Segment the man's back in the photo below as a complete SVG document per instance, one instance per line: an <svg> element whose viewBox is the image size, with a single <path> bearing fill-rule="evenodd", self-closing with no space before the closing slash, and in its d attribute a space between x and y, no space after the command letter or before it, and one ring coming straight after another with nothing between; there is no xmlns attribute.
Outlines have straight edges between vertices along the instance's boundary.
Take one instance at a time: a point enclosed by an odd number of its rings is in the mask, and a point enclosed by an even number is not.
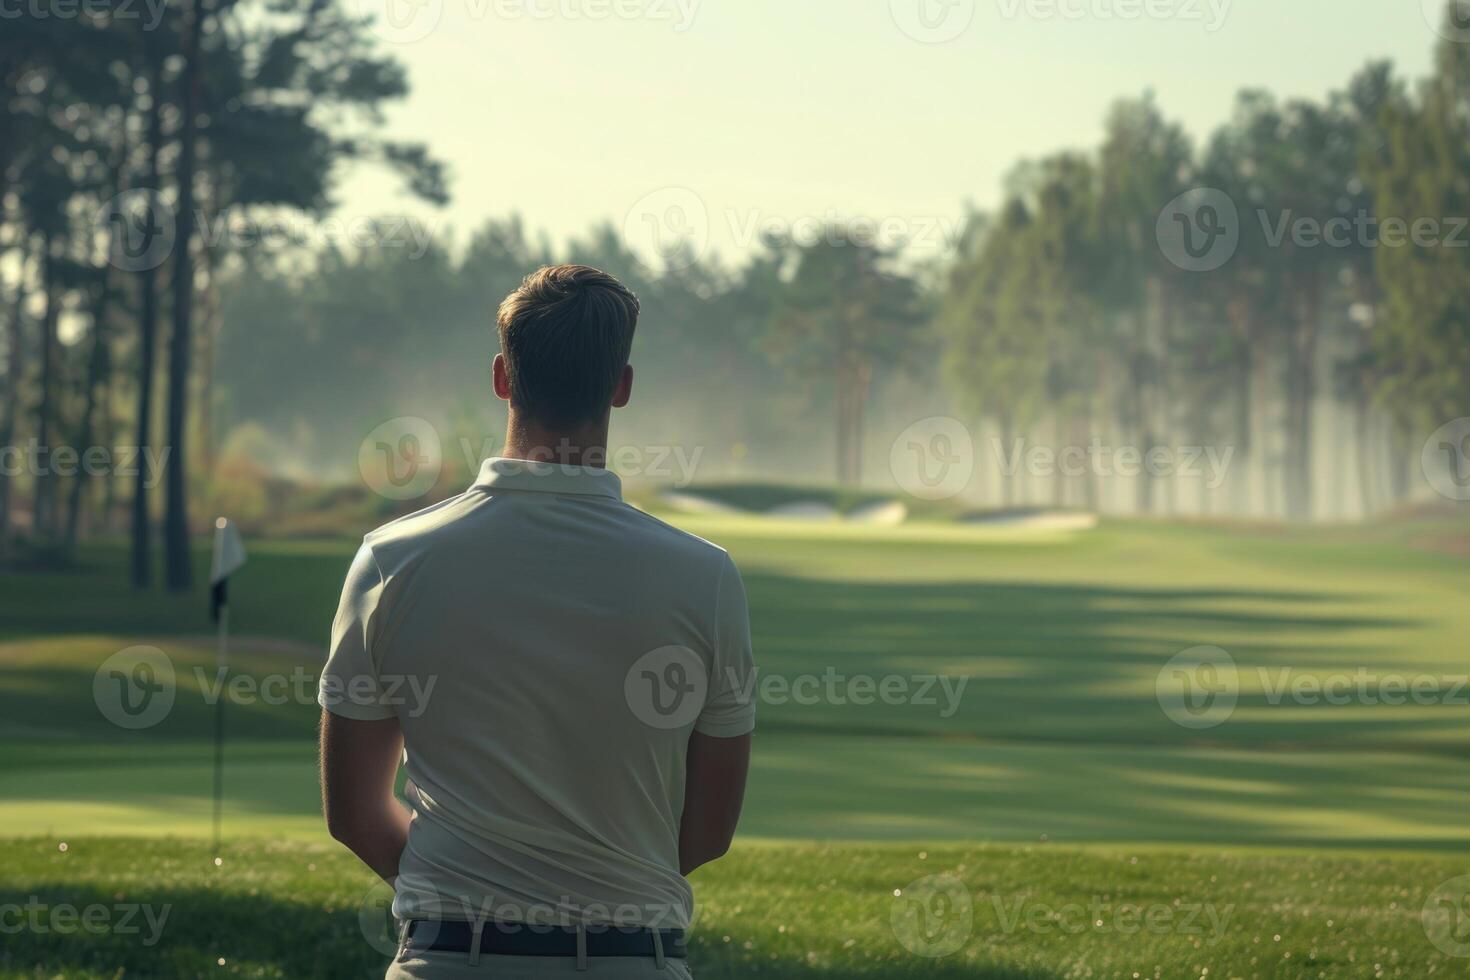
<svg viewBox="0 0 1470 980"><path fill-rule="evenodd" d="M323 705L340 714L363 719L397 717L402 728L414 820L401 864L394 912L405 917L555 921L595 920L668 927L687 925L692 897L679 868L679 826L690 732L728 738L751 731L754 707L748 695L752 667L743 586L726 552L622 503L618 478L607 470L491 459L467 493L371 532L353 565L333 632L333 652L323 682Z"/></svg>

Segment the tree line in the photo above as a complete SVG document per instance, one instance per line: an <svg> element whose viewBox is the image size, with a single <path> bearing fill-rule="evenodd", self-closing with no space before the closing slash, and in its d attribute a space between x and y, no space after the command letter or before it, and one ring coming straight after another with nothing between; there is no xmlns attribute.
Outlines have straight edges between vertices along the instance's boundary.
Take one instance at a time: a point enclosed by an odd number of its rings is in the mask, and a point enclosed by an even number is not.
<svg viewBox="0 0 1470 980"><path fill-rule="evenodd" d="M39 555L67 559L74 551L94 484L102 483L102 512L111 514L117 493L129 494L133 580L142 587L154 579L154 529L147 467L136 466L130 487L120 487L106 461L87 453L130 425L139 454L164 449L162 552L165 582L171 590L190 586L190 430L207 342L195 328L220 256L199 240L198 217L267 208L323 215L339 168L352 161L374 161L401 173L416 194L444 202L443 170L421 145L392 142L376 135L382 105L408 92L402 65L376 52L366 22L335 0L288 6L259 0L194 0L148 8L128 2L38 7L6 20L0 39L0 205L0 287L5 297L4 397L0 401L0 443L13 458L0 474L0 550L14 545L13 503L20 476L28 477L31 502L28 541ZM26 428L31 438L24 466L14 465L18 439Z"/></svg>
<svg viewBox="0 0 1470 980"><path fill-rule="evenodd" d="M1456 220L1470 211L1470 64L1463 44L1440 43L1430 77L1411 81L1374 62L1320 101L1242 91L1227 122L1197 142L1147 95L1114 104L1100 145L1018 164L996 209L970 215L952 253L930 263L842 231L806 243L771 237L737 264L677 250L643 255L610 224L556 247L517 218L489 221L462 243L389 222L369 222L368 244L243 241L216 233L224 217L327 216L341 168L361 161L394 168L421 199L447 201L444 171L424 146L393 143L377 134L380 107L408 90L402 67L375 51L363 23L329 0L289 10L254 0L197 0L149 22L96 8L74 19L15 19L0 40L5 92L0 128L0 337L5 349L0 447L134 444L162 461L161 490L144 464L126 479L53 464L0 473L0 546L67 558L82 532L128 517L135 583L152 581L155 505L162 504L165 583L187 588L190 504L230 481L218 458L231 433L255 426L272 467L320 479L341 474L364 431L428 394L472 430L487 384L493 306L530 269L551 261L582 260L622 276L645 300L636 356L641 384L659 393L625 415L644 442L702 440L730 447L731 458L774 446L804 474L820 468L851 485L881 474L894 403L951 412L1006 446L1028 433L1058 447L1108 436L1144 449L1178 438L1233 447L1237 477L1197 510L1309 520L1321 507L1321 445L1355 445L1357 495L1368 512L1405 500L1424 434L1470 411L1470 252L1456 241ZM1108 508L1099 478L1056 476L1052 501ZM1132 482L1131 511L1170 511L1173 484L1146 476ZM1037 490L1003 476L998 504L1031 503ZM29 493L29 527L16 534L19 493Z"/></svg>

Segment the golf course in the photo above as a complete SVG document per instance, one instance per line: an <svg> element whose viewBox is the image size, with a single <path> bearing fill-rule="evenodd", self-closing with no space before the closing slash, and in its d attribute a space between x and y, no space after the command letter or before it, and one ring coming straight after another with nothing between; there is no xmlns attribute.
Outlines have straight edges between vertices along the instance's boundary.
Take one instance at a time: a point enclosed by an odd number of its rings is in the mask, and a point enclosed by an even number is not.
<svg viewBox="0 0 1470 980"><path fill-rule="evenodd" d="M1452 511L1349 528L1108 520L1090 530L1031 533L924 518L890 526L784 521L737 514L658 515L729 548L745 574L760 678L755 758L740 837L732 855L694 875L698 909L690 955L700 977L1449 977L1470 975L1464 908L1470 874L1470 687L1466 687L1470 524ZM349 537L248 539L249 562L232 581L230 674L221 688L206 595L136 594L126 586L124 543L93 543L70 571L2 573L0 831L7 839L3 928L29 914L26 903L111 910L140 904L159 921L157 946L143 913L139 929L8 928L0 941L0 977L378 976L392 952L381 923L385 888L324 834L315 775L315 682L338 589L357 542ZM155 725L124 729L101 711L93 680L108 657L139 645L161 650L173 672L174 704ZM1168 697L1170 670L1203 648L1231 677L1206 676L1206 693L1229 694L1223 711ZM226 704L224 844L211 845L212 724L219 698Z"/></svg>

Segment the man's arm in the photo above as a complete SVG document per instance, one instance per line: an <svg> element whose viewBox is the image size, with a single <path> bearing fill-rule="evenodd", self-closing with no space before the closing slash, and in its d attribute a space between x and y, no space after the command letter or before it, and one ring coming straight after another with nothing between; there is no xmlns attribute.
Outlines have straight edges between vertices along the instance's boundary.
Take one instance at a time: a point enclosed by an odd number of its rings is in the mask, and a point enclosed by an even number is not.
<svg viewBox="0 0 1470 980"><path fill-rule="evenodd" d="M732 842L741 811L749 766L752 737L749 733L731 738L718 738L694 732L688 744L685 798L680 827L679 850L680 872L684 875L726 854Z"/></svg>
<svg viewBox="0 0 1470 980"><path fill-rule="evenodd" d="M323 710L320 732L320 753L323 808L329 832L386 881L397 877L400 858L406 845L410 819L408 811L397 801L393 790L404 742L398 720L354 720Z"/></svg>

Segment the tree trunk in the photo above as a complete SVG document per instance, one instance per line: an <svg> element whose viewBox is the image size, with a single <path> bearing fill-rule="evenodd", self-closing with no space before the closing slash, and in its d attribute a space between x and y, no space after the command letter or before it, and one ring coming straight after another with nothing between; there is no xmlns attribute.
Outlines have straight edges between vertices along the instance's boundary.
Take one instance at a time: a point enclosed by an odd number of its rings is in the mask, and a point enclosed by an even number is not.
<svg viewBox="0 0 1470 980"><path fill-rule="evenodd" d="M850 442L852 458L851 463L851 485L856 486L862 485L863 443L865 429L865 414L871 386L872 364L861 360L855 367L855 391L853 395Z"/></svg>
<svg viewBox="0 0 1470 980"><path fill-rule="evenodd" d="M1015 487L1016 469L1001 469L1000 476L1001 504L1003 509L1010 509L1015 503ZM1015 427L1010 413L1002 413L999 418L1002 443L1002 458L1008 459L1014 444L1014 437Z"/></svg>
<svg viewBox="0 0 1470 980"><path fill-rule="evenodd" d="M1154 481L1146 466L1147 455L1153 443L1152 419L1153 409L1149 391L1148 366L1152 353L1149 325L1156 307L1155 284L1150 281L1147 293L1146 308L1137 321L1134 389L1138 443L1137 449L1145 462L1136 479L1136 509L1139 514L1150 514L1154 508Z"/></svg>
<svg viewBox="0 0 1470 980"><path fill-rule="evenodd" d="M1395 507L1402 507L1410 502L1412 489L1411 471L1409 462L1412 457L1406 436L1402 428L1396 423L1389 427L1387 434L1389 461L1388 468L1392 497Z"/></svg>
<svg viewBox="0 0 1470 980"><path fill-rule="evenodd" d="M1235 403L1235 428L1236 450L1232 462L1234 473L1231 492L1235 517L1247 517L1251 511L1249 468L1253 446L1252 423L1253 371L1248 348L1237 362L1236 369L1237 396Z"/></svg>
<svg viewBox="0 0 1470 980"><path fill-rule="evenodd" d="M1066 440L1063 416L1058 412L1053 421L1055 448L1053 491L1053 506L1058 509L1064 508L1066 504L1066 482L1067 478L1062 461L1062 455Z"/></svg>
<svg viewBox="0 0 1470 980"><path fill-rule="evenodd" d="M131 508L131 581L135 588L146 588L152 581L151 528L146 459L152 447L152 409L155 371L158 298L157 267L149 267L138 274L141 303L139 322L139 355L135 443L140 459L134 475ZM155 55L149 85L152 102L149 117L149 160L146 185L150 194L157 195L160 190L159 159L162 141L162 89L161 70Z"/></svg>
<svg viewBox="0 0 1470 980"><path fill-rule="evenodd" d="M1304 522L1311 520L1314 502L1313 483L1313 414L1315 395L1315 375L1320 305L1320 283L1309 280L1301 291L1302 301L1300 319L1289 347L1288 366L1290 381L1288 395L1288 449L1286 461L1287 516L1291 521Z"/></svg>
<svg viewBox="0 0 1470 980"><path fill-rule="evenodd" d="M51 419L54 409L54 385L57 372L57 333L58 305L55 262L51 233L43 234L42 283L45 304L41 327L40 349L41 367L40 393L36 411L36 433L40 453L38 470L33 476L33 529L37 535L50 537L54 531L53 518L55 487L54 476L51 472L54 456L51 445Z"/></svg>
<svg viewBox="0 0 1470 980"><path fill-rule="evenodd" d="M93 442L94 419L97 407L97 394L107 367L108 357L106 329L106 320L111 301L111 280L110 267L104 270L93 312L92 342L85 384L83 413L78 430L77 450L82 456L82 462L71 484L65 532L65 547L68 555L74 554L79 532L81 511L88 479L86 456Z"/></svg>
<svg viewBox="0 0 1470 980"><path fill-rule="evenodd" d="M1099 509L1097 478L1090 456L1084 455L1082 464L1084 469L1080 478L1081 482L1083 503L1087 510L1096 513ZM1080 415L1075 415L1072 422L1072 443L1086 450L1090 441L1086 419Z"/></svg>
<svg viewBox="0 0 1470 980"><path fill-rule="evenodd" d="M173 330L170 338L166 444L169 449L166 482L165 548L166 584L170 591L187 591L192 583L188 512L186 455L192 299L194 290L191 246L194 230L194 183L196 167L197 116L200 110L201 81L200 54L204 0L195 0L185 45L184 102L178 170L177 226L173 288Z"/></svg>
<svg viewBox="0 0 1470 980"><path fill-rule="evenodd" d="M0 409L0 447L14 446L15 427L20 407L19 393L23 377L23 310L26 282L27 257L23 250L18 265L19 270L15 290L15 295L7 327L7 363L5 397ZM0 557L8 551L11 528L12 481L7 467L0 467Z"/></svg>
<svg viewBox="0 0 1470 980"><path fill-rule="evenodd" d="M1373 475L1370 448L1372 441L1371 418L1368 399L1365 393L1360 391L1354 401L1353 424L1353 433L1357 479L1360 501L1360 511L1363 518L1370 517L1376 510L1373 487Z"/></svg>

